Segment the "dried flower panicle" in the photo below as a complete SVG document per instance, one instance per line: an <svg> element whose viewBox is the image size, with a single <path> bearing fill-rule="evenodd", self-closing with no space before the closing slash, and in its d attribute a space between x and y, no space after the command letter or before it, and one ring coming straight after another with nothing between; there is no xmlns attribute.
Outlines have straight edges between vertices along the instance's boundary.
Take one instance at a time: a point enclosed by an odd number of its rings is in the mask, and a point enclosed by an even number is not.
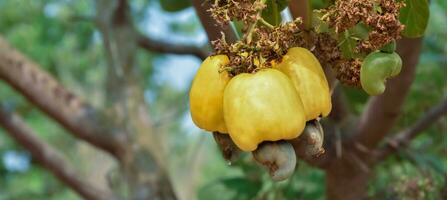
<svg viewBox="0 0 447 200"><path fill-rule="evenodd" d="M298 46L301 41L300 35L302 30L299 29L299 25L303 22L301 18L294 19L294 21L282 24L272 29L265 26L258 27L256 33L257 33L258 41L255 43L257 47L263 47L263 51L261 52L261 56L265 58L269 61L277 60L281 58L286 53L289 48Z"/></svg>
<svg viewBox="0 0 447 200"><path fill-rule="evenodd" d="M340 59L334 66L334 68L337 73L336 78L346 85L354 87L361 87L360 82L360 70L362 62L358 59L348 59L350 60Z"/></svg>
<svg viewBox="0 0 447 200"><path fill-rule="evenodd" d="M303 31L300 35L300 37L296 46L300 46L308 49L316 56L320 63L324 66L331 66L335 63L341 59L341 52L339 48L338 49L338 44L337 40L333 38L330 34L326 33L318 33L312 30L308 31Z"/></svg>
<svg viewBox="0 0 447 200"><path fill-rule="evenodd" d="M259 0L207 0L213 2L210 11L212 16L222 25L234 20L242 21L244 25L244 38L236 43L227 43L223 34L221 39L211 41L216 54L224 54L230 57L230 64L222 68L234 76L240 73L251 73L266 67L270 67L274 63L279 61L289 48L300 46L309 49L318 59L323 66L332 68L335 72L338 79L344 84L360 88L360 71L362 60L357 58L344 58L341 53L340 44L335 35L355 27L360 23L366 25L369 29L367 38L358 39L357 47L353 50L357 53L365 55L378 49L392 41L398 39L404 27L399 21L398 17L400 8L404 6L404 2L392 0L336 0L334 5L319 12L323 14L321 18L330 28L325 33L318 29L301 30L297 27L303 22L299 19L273 27L262 23L260 13L266 6Z"/></svg>
<svg viewBox="0 0 447 200"><path fill-rule="evenodd" d="M378 5L381 9L380 13L377 12L373 15L368 16L365 22L369 27L372 27L372 31L369 33L368 40L360 43L358 47L360 51L364 52L376 50L387 44L392 41L400 38L400 34L404 29L404 25L401 24L398 17L400 8L406 5L402 2L397 2L393 0L380 0Z"/></svg>
<svg viewBox="0 0 447 200"><path fill-rule="evenodd" d="M246 25L253 23L257 21L259 16L258 12L265 8L265 4L264 4L259 0L254 0L256 1L250 0L208 0L212 2L211 8L208 10L213 18L221 25L227 25L230 21L235 20L242 21Z"/></svg>
<svg viewBox="0 0 447 200"><path fill-rule="evenodd" d="M227 43L224 36L220 39L211 42L215 50L215 54L224 54L229 56L230 62L229 66L225 66L225 70L229 71L232 76L241 73L250 73L266 67L271 67L272 62L279 60L287 51L290 48L298 45L301 40L300 35L301 31L298 27L302 22L301 18L298 18L291 22L285 23L273 28L265 26L254 27L252 35L253 39L249 40L246 38L231 44Z"/></svg>
<svg viewBox="0 0 447 200"><path fill-rule="evenodd" d="M325 13L322 19L328 23L329 27L334 29L335 33L341 33L354 27L361 22L370 29L367 38L358 40L356 48L354 49L355 53L367 54L376 50L387 44L400 38L400 34L405 27L400 22L398 18L400 8L406 5L402 2L393 0L336 0L334 5L326 9L321 11ZM316 45L324 45L322 49L326 49L320 57L318 52L315 53L321 62L332 67L336 73L337 78L344 84L356 87L360 87L360 77L361 59L347 59L342 57L338 45L333 46L333 40L330 45L324 43L331 41L331 37L325 37L326 42L317 41ZM333 51L328 50L332 48Z"/></svg>
<svg viewBox="0 0 447 200"><path fill-rule="evenodd" d="M359 42L356 51L365 53L366 52L370 52L378 49L392 41L400 38L400 33L403 31L404 27L400 22L398 18L400 8L406 5L402 2L398 2L394 0L337 0L334 5L326 9L327 14L326 15L329 26L334 28L336 33L340 33L354 27L356 25L361 22L368 26L371 30L369 33L368 38Z"/></svg>

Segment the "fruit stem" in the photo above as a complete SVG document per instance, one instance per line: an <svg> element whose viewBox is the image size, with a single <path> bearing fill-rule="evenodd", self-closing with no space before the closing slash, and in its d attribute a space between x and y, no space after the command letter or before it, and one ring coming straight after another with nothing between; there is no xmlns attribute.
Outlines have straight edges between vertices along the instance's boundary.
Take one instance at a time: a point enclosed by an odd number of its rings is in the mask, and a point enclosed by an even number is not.
<svg viewBox="0 0 447 200"><path fill-rule="evenodd" d="M250 44L252 40L254 30L256 26L258 21L263 18L259 15L261 15L262 9L258 11L257 16L258 19L250 25L247 32L245 36L245 38L248 44ZM260 0L261 3L265 5L265 4L267 0Z"/></svg>
<svg viewBox="0 0 447 200"><path fill-rule="evenodd" d="M336 79L333 84L331 89L330 90L330 95L332 96L335 90L339 84L339 80L337 79Z"/></svg>
<svg viewBox="0 0 447 200"><path fill-rule="evenodd" d="M264 25L270 29L274 29L274 26L272 25L262 18L260 18L259 21L260 22Z"/></svg>

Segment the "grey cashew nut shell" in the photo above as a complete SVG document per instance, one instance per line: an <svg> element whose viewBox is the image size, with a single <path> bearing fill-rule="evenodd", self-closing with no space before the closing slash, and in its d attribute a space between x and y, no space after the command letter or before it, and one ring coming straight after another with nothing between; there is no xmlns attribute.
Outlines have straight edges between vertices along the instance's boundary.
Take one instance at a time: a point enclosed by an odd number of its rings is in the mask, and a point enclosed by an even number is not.
<svg viewBox="0 0 447 200"><path fill-rule="evenodd" d="M258 147L253 153L254 159L262 165L267 168L272 179L272 180L279 181L284 180L290 177L294 172L297 162L295 152L293 146L289 142L285 141L276 141L274 142L264 142L258 146Z"/></svg>
<svg viewBox="0 0 447 200"><path fill-rule="evenodd" d="M313 120L306 123L306 126L301 136L299 137L303 137L304 140L305 138L305 148L304 146L306 156L309 157L317 157L323 154L324 154L325 151L323 147L324 137L324 132L322 127L319 121L315 120Z"/></svg>

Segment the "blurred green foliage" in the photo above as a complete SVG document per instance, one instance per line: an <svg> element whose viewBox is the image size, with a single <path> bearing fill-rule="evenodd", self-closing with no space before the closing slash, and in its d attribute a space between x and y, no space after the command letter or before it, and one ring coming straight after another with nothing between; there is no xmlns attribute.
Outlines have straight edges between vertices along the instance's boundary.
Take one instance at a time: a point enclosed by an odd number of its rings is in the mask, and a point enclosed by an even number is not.
<svg viewBox="0 0 447 200"><path fill-rule="evenodd" d="M185 127L184 122L187 115L188 87L178 89L167 83L156 81L163 66L153 66L154 59L165 59L164 55L160 55L141 50L136 54L136 63L145 79L144 84L155 130L165 136L169 152L170 173L175 177L186 177L194 170L187 163L192 159L200 159L200 166L196 167L195 179L197 187L194 192L199 200L214 199L220 200L231 199L243 200L248 199L325 199L325 183L324 172L300 162L293 177L283 182L275 183L270 180L265 170L256 165L250 155L244 154L243 159L229 166L221 157L210 135ZM102 107L104 100L104 85L107 68L100 34L92 20L95 14L94 0L36 0L30 1L0 0L0 33L14 46L54 76L68 88L98 107ZM447 159L444 155L447 151L447 139L443 133L447 132L447 119L444 118L419 137L405 150L385 161L375 169L375 175L369 186L369 195L375 199L438 199L442 189L446 186ZM429 21L420 62L416 77L398 123L394 129L396 131L409 126L447 93L447 16L447 2L442 0L432 0L430 6L431 16ZM39 199L79 199L79 197L32 160L28 169L24 172L10 171L1 159L9 151L25 152L0 129L0 200ZM0 82L0 102L17 111L36 132L39 136L64 153L72 160L77 160L81 156L75 149L78 142L56 123L38 110L3 82ZM157 0L136 0L131 2L132 15L139 29L144 30L143 26L148 8L157 4L161 8ZM367 95L359 89L345 88L353 111L357 114L361 113L367 100ZM196 20L188 24L175 23L169 24L170 31L194 37L194 32L202 27ZM315 1L315 8L325 7L330 0ZM73 162L75 167L83 169L82 162ZM177 189L183 186L174 180ZM188 4L178 9L184 11ZM412 190L416 186L417 193Z"/></svg>
<svg viewBox="0 0 447 200"><path fill-rule="evenodd" d="M429 14L429 4L427 0L404 0L406 6L400 10L400 15L399 20L406 26L402 34L407 37L414 38L422 36L424 33L428 22Z"/></svg>

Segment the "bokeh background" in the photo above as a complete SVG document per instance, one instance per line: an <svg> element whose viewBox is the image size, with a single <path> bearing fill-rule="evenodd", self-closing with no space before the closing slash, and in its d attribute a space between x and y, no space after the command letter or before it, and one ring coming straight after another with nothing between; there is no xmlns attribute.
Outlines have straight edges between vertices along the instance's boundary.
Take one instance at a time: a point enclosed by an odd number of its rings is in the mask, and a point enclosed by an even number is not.
<svg viewBox="0 0 447 200"><path fill-rule="evenodd" d="M188 91L193 77L201 62L200 58L190 55L161 54L140 49L136 53L136 63L143 75L144 98L148 105L150 116L155 132L160 135L167 150L165 156L168 172L177 193L184 199L316 199L325 199L325 180L323 172L300 161L294 176L287 181L279 183L272 182L265 171L252 161L250 155L245 155L237 164L224 161L211 135L199 129L192 123L188 107ZM0 0L0 33L9 43L49 72L74 93L85 98L95 106L104 107L104 91L107 67L102 36L91 17L96 15L95 2L91 0ZM375 175L368 187L368 195L380 199L439 199L447 186L447 118L443 118L414 141L408 148L387 160L374 169ZM394 129L410 126L419 116L445 96L447 91L447 1L433 0L430 5L431 16L424 40L420 62L417 68L417 75L403 109L403 115ZM105 153L95 151L91 146L72 137L63 128L32 105L22 96L5 83L0 81L0 102L18 112L39 136L68 157L72 164L86 177L102 186L106 181L102 175L116 171L113 160ZM81 198L33 160L32 156L0 129L0 200L44 199L73 200ZM177 12L168 12L162 9L158 0L134 0L129 1L134 24L141 33L157 40L175 43L202 46L209 42L193 7ZM360 90L344 87L352 109L357 115L363 111L367 96Z"/></svg>

